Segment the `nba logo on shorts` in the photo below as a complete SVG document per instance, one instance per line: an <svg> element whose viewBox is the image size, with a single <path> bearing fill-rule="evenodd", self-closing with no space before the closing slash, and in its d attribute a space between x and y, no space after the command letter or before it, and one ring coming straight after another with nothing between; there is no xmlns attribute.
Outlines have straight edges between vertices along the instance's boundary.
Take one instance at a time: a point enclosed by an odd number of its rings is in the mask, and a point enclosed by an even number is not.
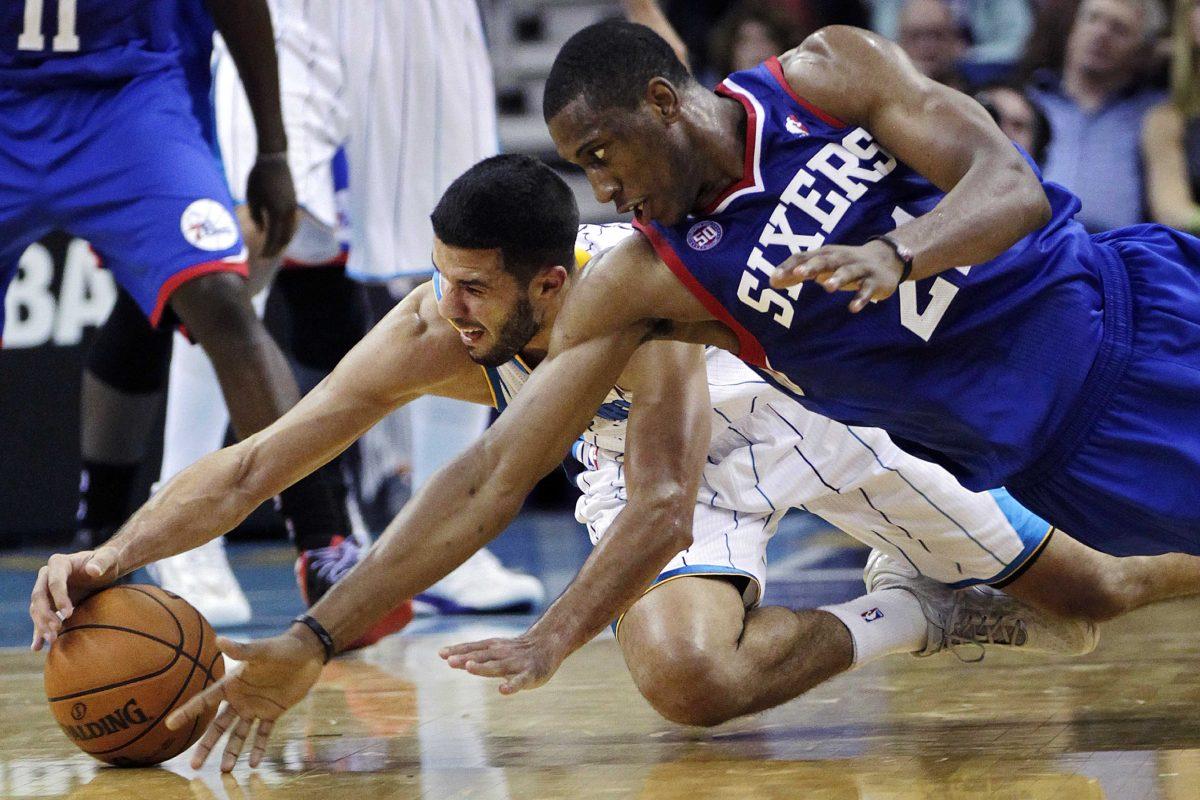
<svg viewBox="0 0 1200 800"><path fill-rule="evenodd" d="M238 229L229 211L217 201L205 198L194 201L182 213L180 221L180 229L185 239L195 247L208 251L226 250L238 242Z"/></svg>
<svg viewBox="0 0 1200 800"><path fill-rule="evenodd" d="M687 242L692 249L699 251L706 251L716 246L721 240L723 236L723 227L715 221L703 221L692 226L687 235Z"/></svg>
<svg viewBox="0 0 1200 800"><path fill-rule="evenodd" d="M883 612L878 608L872 608L861 613L860 615L865 622L873 622L882 619L884 616Z"/></svg>

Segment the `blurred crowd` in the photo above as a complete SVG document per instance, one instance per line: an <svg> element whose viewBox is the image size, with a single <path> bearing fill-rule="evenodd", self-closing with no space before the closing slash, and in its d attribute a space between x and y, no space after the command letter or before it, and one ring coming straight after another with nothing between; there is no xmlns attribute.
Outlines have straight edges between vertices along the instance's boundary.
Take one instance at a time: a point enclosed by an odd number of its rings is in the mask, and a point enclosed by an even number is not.
<svg viewBox="0 0 1200 800"><path fill-rule="evenodd" d="M1145 222L1159 222L1200 234L1200 94L1196 53L1200 38L1200 0L740 0L668 0L662 3L687 44L694 68L709 84L791 47L823 25L846 24L869 28L897 42L926 76L974 96L997 121L1002 130L1038 163L1045 178L1068 187L1083 202L1078 218L1093 232Z"/></svg>

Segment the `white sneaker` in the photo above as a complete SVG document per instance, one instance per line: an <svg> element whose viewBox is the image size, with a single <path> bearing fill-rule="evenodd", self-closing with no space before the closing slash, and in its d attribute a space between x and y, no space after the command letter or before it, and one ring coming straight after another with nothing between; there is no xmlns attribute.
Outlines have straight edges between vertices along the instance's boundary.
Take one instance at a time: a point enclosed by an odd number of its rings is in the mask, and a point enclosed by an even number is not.
<svg viewBox="0 0 1200 800"><path fill-rule="evenodd" d="M956 590L919 574L912 565L877 550L872 550L863 573L868 592L897 587L908 591L918 599L927 619L928 639L926 647L915 655L924 657L949 649L964 661L982 661L985 648L998 646L1024 653L1043 653L1078 656L1095 650L1099 636L1097 627L1089 621L1065 619L1042 612L1015 598L998 591ZM965 645L979 649L969 658L957 649Z"/></svg>
<svg viewBox="0 0 1200 800"><path fill-rule="evenodd" d="M219 537L195 549L146 565L151 576L161 587L186 599L216 628L247 624L251 618L251 611L248 601L231 569L225 552L223 538Z"/></svg>
<svg viewBox="0 0 1200 800"><path fill-rule="evenodd" d="M503 566L497 557L485 548L478 551L459 567L434 585L413 599L413 612L419 615L492 613L530 611L542 603L546 592L539 578L511 570Z"/></svg>

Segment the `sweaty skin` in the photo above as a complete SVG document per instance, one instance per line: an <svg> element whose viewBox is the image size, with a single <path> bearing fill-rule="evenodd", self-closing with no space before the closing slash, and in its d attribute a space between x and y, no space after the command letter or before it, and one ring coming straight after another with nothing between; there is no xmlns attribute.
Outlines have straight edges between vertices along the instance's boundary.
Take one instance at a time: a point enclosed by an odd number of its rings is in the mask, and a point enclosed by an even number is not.
<svg viewBox="0 0 1200 800"><path fill-rule="evenodd" d="M736 338L679 283L642 237L631 237L614 249L564 297L542 362L500 420L473 448L442 470L418 493L354 572L327 594L311 613L341 643L352 640L398 600L435 581L500 530L538 478L555 465L614 383L635 390L644 418L630 418L630 444L646 448L631 466L630 503L572 586L572 603L561 600L543 617L547 630L565 631L565 650L613 612L599 594L609 590L626 608L672 554L687 544L707 432L707 391L702 372L686 368L699 349L677 347L654 339L709 343L736 351ZM72 598L134 566L200 544L238 520L238 515L337 453L375 420L420 391L450 394L473 370L479 391L487 391L477 368L466 359L458 330L436 323L428 293L406 300L288 418L242 444L210 456L183 473L101 551L54 557L41 576L31 612L40 636L52 637L57 628L54 608L69 611ZM926 136L945 161L935 179L951 192L935 210L901 228L923 275L991 257L1041 222L1046 201L1037 183L987 118L967 101L922 79L891 46L869 33L831 28L784 57L789 82L845 119L871 125L846 95L847 87L876 86L866 110L879 117L872 128L884 145L900 153L926 146L897 146L896 136ZM220 643L233 658L254 660L171 716L167 723L176 728L223 698L230 704L203 739L193 763L203 761L223 731L233 729L221 766L230 770L258 719L250 765L258 765L275 718L306 693L319 674L321 647L307 627L295 626L283 635L247 645ZM646 185L646 212L686 213L702 195L740 177L741 154L737 115L715 95L691 88L685 103L671 85L656 78L647 90L664 141L687 144L716 160L698 159L685 188ZM593 185L620 203L642 197L625 184L637 163L634 140L612 135L599 147L584 151ZM840 265L866 270L856 280L875 291L894 291L900 267L886 246L814 250ZM559 116L551 123L562 152L575 156L585 142L568 137L572 120ZM435 250L435 261L455 285L453 253ZM928 113L911 114L892 104L897 95L921 102ZM630 556L615 557L619 541L656 548ZM271 698L257 697L250 684L280 687ZM395 347L400 342L427 358L404 358ZM962 241L983 228L989 231L986 243Z"/></svg>

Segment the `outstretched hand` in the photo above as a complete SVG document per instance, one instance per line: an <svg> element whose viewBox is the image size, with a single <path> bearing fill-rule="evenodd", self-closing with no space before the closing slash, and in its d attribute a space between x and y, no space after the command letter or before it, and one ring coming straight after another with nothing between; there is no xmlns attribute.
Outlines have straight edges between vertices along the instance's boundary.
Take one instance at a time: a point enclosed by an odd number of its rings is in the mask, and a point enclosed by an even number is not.
<svg viewBox="0 0 1200 800"><path fill-rule="evenodd" d="M811 280L816 281L828 292L841 291L852 291L856 293L848 307L853 314L859 312L870 302L889 298L897 289L904 266L891 248L879 241L872 241L860 246L829 245L793 255L776 268L770 279L771 287L786 288Z"/></svg>
<svg viewBox="0 0 1200 800"><path fill-rule="evenodd" d="M56 554L51 556L46 565L39 570L31 596L29 612L34 628L31 649L36 651L53 643L60 633L66 620L71 616L77 603L94 592L113 583L120 575L116 548L103 546L95 550L82 551L71 554Z"/></svg>
<svg viewBox="0 0 1200 800"><path fill-rule="evenodd" d="M534 689L546 683L553 675L568 654L547 639L528 632L515 638L494 638L449 646L441 649L438 654L452 667L483 677L498 677L504 679L499 688L501 694L510 695L522 690Z"/></svg>
<svg viewBox="0 0 1200 800"><path fill-rule="evenodd" d="M290 631L278 636L242 644L224 637L218 637L217 646L222 652L239 663L221 679L195 696L167 717L165 723L170 730L181 729L205 713L225 703L198 743L191 759L191 765L195 770L201 767L224 734L229 733L220 767L222 772L231 772L257 722L249 758L250 767L257 767L261 761L276 720L288 709L300 701L317 681L323 666L320 645Z"/></svg>

